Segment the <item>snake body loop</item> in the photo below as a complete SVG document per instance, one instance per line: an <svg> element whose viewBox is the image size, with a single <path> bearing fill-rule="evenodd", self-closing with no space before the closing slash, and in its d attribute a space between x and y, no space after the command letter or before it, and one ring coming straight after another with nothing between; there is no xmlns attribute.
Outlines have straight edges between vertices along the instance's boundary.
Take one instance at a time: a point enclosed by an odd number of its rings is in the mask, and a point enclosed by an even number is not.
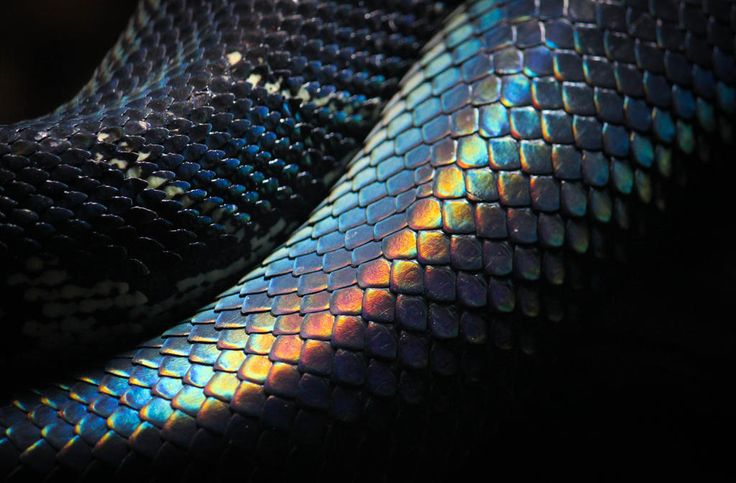
<svg viewBox="0 0 736 483"><path fill-rule="evenodd" d="M257 461L249 456L268 450L275 434L285 436L287 450L275 452L286 466L300 440L342 424L363 421L380 401L419 400L418 381L456 371L448 355L461 339L466 344L486 344L494 321L505 318L559 318L555 305L544 298L548 289L566 284L568 262L582 255L604 253L612 231L628 229L631 212L661 202L660 189L672 176L674 160L694 155L711 138L729 138L736 105L735 6L732 2L650 1L514 1L472 0L460 7L427 45L340 180L303 226L243 279L189 319L96 370L14 400L2 409L0 452L11 475L114 474L183 476L198 467L222 473L222 448L242 459L237 470L249 475Z"/></svg>
<svg viewBox="0 0 736 483"><path fill-rule="evenodd" d="M272 1L142 1L123 36L76 98L45 117L0 127L0 260L4 298L0 321L4 325L3 360L30 368L51 354L67 358L105 353L113 343L133 343L165 317L184 317L230 284L306 218L344 166L348 153L354 152L447 7L441 2L414 0L406 2Z"/></svg>

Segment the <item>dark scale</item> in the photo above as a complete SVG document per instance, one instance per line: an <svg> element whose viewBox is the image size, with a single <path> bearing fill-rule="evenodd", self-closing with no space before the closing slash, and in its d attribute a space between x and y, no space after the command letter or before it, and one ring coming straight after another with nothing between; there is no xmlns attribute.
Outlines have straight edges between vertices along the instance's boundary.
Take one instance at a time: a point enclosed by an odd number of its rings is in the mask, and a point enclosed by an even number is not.
<svg viewBox="0 0 736 483"><path fill-rule="evenodd" d="M299 222L324 195L350 153L355 151L422 45L447 9L442 2L419 0L388 2L195 1L143 1L129 26L88 83L76 97L49 115L0 128L0 265L3 269L0 321L3 325L2 361L19 359L33 365L39 349L89 355L108 341L138 338L153 321L180 316L223 288Z"/></svg>

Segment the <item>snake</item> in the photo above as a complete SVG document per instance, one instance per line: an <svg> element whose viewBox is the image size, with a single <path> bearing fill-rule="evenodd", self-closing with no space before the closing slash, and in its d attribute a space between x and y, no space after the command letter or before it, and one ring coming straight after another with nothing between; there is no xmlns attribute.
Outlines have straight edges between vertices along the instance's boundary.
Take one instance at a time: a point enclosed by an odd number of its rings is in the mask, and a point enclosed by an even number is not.
<svg viewBox="0 0 736 483"><path fill-rule="evenodd" d="M193 252L169 250L163 264L199 258L189 267L159 275L179 282L209 266L210 257L237 273L260 256L259 247L278 243L278 230L290 237L206 306L132 349L59 383L47 384L8 401L0 410L0 468L12 479L146 479L240 477L275 479L273 467L259 475L263 458L306 472L300 451L340 428L383 417L380 407L422 399L419 381L453 373L452 350L491 344L497 319L560 319L557 303L546 296L572 282L575 259L602 256L647 206L664 207L663 191L712 142L731 139L736 105L736 4L716 1L469 0L456 7L438 2L192 2L143 2L127 32L79 96L49 116L1 130L0 142L15 141L3 158L4 206L12 207L2 240L17 257L13 239L32 251L48 249L26 222L46 204L29 188L49 164L90 189L67 219L85 220L85 214L114 212L112 199L129 192L126 205L144 219L133 228L147 234L189 230L182 238L198 246ZM15 278L23 289L46 287L28 302L51 300L48 273L80 262L61 253L74 243L96 242L69 234L52 256L33 255ZM309 203L302 190L317 192L335 176L340 179L297 229L288 205ZM264 210L227 198L240 175L257 173L241 185L256 192ZM141 270L119 274L141 291L145 263L131 243L122 253ZM178 162L211 172L182 183L182 172L162 169ZM143 252L165 253L169 237L147 238ZM343 445L329 459L360 458L360 446ZM170 314L165 295L146 295L133 305L144 310L153 299ZM82 284L84 277L68 268L58 284ZM93 191L116 172L120 188ZM280 114L256 104L278 98ZM127 241L103 230L99 243ZM187 211L185 228L175 228L178 210ZM163 70L153 69L156 57L168 59ZM199 162L185 161L196 143ZM303 175L288 176L290 160ZM219 97L228 87L244 94ZM121 321L135 313L120 306ZM122 187L141 186L138 197Z"/></svg>
<svg viewBox="0 0 736 483"><path fill-rule="evenodd" d="M447 7L430 1L374 2L164 2L141 2L127 29L79 94L49 115L0 128L1 181L0 204L0 263L4 268L3 292L16 302L4 305L0 318L10 330L2 351L8 363L22 363L29 369L54 352L68 360L76 354L104 353L113 341L124 344L149 333L158 317L183 317L227 287L301 223L321 199L369 129Z"/></svg>

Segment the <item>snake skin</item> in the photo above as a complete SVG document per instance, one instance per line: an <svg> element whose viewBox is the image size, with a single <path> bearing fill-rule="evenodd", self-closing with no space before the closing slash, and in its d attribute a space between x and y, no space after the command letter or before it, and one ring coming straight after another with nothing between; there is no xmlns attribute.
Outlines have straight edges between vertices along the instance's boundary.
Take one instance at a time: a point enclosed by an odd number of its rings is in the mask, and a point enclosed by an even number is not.
<svg viewBox="0 0 736 483"><path fill-rule="evenodd" d="M1 322L4 327L2 359L29 367L55 351L87 356L137 336L162 316L182 318L226 288L308 217L377 119L381 109L444 14L444 3L430 0L376 2L315 1L153 1L142 1L128 28L86 87L71 101L45 117L0 127L0 264L3 268Z"/></svg>
<svg viewBox="0 0 736 483"><path fill-rule="evenodd" d="M673 160L702 149L709 138L730 138L736 103L736 64L734 57L736 6L731 2L695 1L477 0L460 7L428 46L339 182L305 224L257 268L190 319L133 350L66 383L47 387L13 400L1 412L0 458L11 477L114 474L120 477L150 477L156 469L171 477L182 477L202 464L218 475L224 450L239 463L243 478L254 471L245 455L268 443L273 432L286 435L290 444L327 426L362 421L375 401L422 399L415 389L418 376L451 372L444 350L450 340L482 345L488 342L492 321L505 315L558 318L554 304L544 302L545 288L566 284L568 260L602 251L610 229L628 229L632 213L660 200L657 187L672 176Z"/></svg>

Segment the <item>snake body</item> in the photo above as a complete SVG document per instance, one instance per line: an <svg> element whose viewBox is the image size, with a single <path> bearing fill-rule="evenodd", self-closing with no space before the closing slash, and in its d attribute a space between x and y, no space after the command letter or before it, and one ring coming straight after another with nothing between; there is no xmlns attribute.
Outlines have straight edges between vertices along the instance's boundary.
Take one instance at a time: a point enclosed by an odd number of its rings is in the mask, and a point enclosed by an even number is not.
<svg viewBox="0 0 736 483"><path fill-rule="evenodd" d="M30 367L55 351L67 359L76 354L105 353L111 342L138 339L164 314L182 318L235 281L245 268L262 258L278 239L296 228L327 192L350 152L355 151L446 8L442 3L422 0L405 2L239 1L142 2L123 36L76 98L44 117L0 128L0 261L4 273L2 289L6 299L0 318L9 331L2 349L3 359Z"/></svg>
<svg viewBox="0 0 736 483"><path fill-rule="evenodd" d="M567 262L581 255L602 253L612 231L628 229L631 212L659 201L659 189L672 175L674 159L689 157L713 138L729 138L736 105L736 63L734 59L736 8L732 2L653 1L519 1L471 0L454 12L401 82L400 87L342 177L305 224L256 268L192 317L133 350L63 384L51 385L10 402L0 413L0 456L10 475L150 475L155 469L179 477L199 466L223 472L221 451L245 456L276 432L292 443L332 425L363 420L377 401L414 398L417 377L449 371L444 354L448 342L487 343L492 321L499 317L559 317L542 295L567 281Z"/></svg>

